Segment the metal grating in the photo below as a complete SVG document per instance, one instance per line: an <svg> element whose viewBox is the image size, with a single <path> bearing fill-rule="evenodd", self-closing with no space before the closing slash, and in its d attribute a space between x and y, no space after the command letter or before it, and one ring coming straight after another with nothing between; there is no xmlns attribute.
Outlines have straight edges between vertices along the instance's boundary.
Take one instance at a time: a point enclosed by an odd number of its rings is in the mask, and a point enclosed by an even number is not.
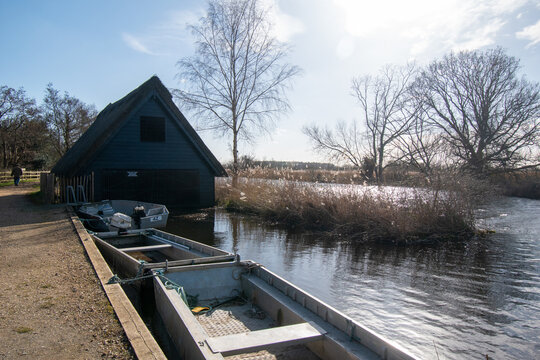
<svg viewBox="0 0 540 360"><path fill-rule="evenodd" d="M197 319L210 337L215 337L241 333L265 329L275 326L273 320L269 317L256 306L249 303L241 305L224 305L206 314L197 315ZM298 359L315 360L319 358L303 345L293 345L274 349L241 354L225 357L228 360L293 360Z"/></svg>

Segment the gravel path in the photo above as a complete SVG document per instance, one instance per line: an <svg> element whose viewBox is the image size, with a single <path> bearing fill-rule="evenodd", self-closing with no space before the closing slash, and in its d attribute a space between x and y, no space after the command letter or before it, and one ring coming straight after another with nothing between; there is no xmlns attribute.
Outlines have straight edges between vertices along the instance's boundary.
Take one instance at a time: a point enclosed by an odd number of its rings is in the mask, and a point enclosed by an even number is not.
<svg viewBox="0 0 540 360"><path fill-rule="evenodd" d="M37 205L31 202L27 195L36 189L26 184L18 187L12 186L0 188L0 359L134 359L130 345L104 293L63 206L47 205Z"/></svg>

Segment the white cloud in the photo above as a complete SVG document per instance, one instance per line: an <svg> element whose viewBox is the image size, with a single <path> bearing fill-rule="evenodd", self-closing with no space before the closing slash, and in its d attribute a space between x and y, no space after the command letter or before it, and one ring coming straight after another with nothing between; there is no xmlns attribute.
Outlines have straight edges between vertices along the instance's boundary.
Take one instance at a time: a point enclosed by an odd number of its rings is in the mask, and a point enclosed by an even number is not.
<svg viewBox="0 0 540 360"><path fill-rule="evenodd" d="M530 0L494 0L488 1L485 4L492 8L492 11L499 14L508 13L514 12L527 4Z"/></svg>
<svg viewBox="0 0 540 360"><path fill-rule="evenodd" d="M352 0L334 0L334 4L341 9L343 16L343 26L346 33L359 38L379 38L402 39L409 42L410 54L414 56L430 50L444 51L462 49L474 49L493 44L496 37L501 31L505 23L502 18L519 10L527 4L529 0L449 0L445 1L423 0L377 0L368 2Z"/></svg>
<svg viewBox="0 0 540 360"><path fill-rule="evenodd" d="M150 36L154 38L154 40L158 38L162 39L185 40L189 40L190 36L190 33L188 29L188 25L196 24L205 13L203 7L193 11L187 10L174 11L169 13L167 18L161 23L150 29Z"/></svg>
<svg viewBox="0 0 540 360"><path fill-rule="evenodd" d="M140 39L139 39L134 36L127 33L122 33L122 38L127 45L134 50L143 53L151 55L156 55L151 51L142 43Z"/></svg>
<svg viewBox="0 0 540 360"><path fill-rule="evenodd" d="M197 24L200 18L205 15L205 8L201 7L193 10L181 10L169 12L166 18L162 21L145 30L143 35L134 35L126 32L122 34L122 38L129 47L139 52L151 55L167 55L177 53L181 51L181 47L187 44L191 46L193 42L187 25ZM296 18L282 12L279 8L275 0L265 0L270 10L270 21L273 23L272 30L275 36L281 41L287 41L294 35L304 31L304 27L302 22Z"/></svg>
<svg viewBox="0 0 540 360"><path fill-rule="evenodd" d="M337 45L336 49L336 53L339 58L342 59L346 59L353 55L355 48L355 40L353 37L349 36L344 36L346 37L341 38Z"/></svg>
<svg viewBox="0 0 540 360"><path fill-rule="evenodd" d="M290 40L294 35L304 32L304 26L302 22L297 18L283 12L281 10L276 0L263 0L263 5L269 9L269 21L273 24L272 29L273 34L279 41L286 42Z"/></svg>
<svg viewBox="0 0 540 360"><path fill-rule="evenodd" d="M198 11L177 11L169 12L166 18L161 22L145 30L143 35L138 36L130 34L126 32L122 34L122 38L129 47L139 52L151 55L165 55L175 53L179 46L182 46L182 42L192 43L190 38L191 34L187 28L189 24L193 24L197 22L199 18L203 15L203 8Z"/></svg>
<svg viewBox="0 0 540 360"><path fill-rule="evenodd" d="M289 41L292 36L304 31L304 27L302 22L296 18L286 14L282 13L278 13L275 19L275 25L273 29L275 34L276 38L281 41Z"/></svg>
<svg viewBox="0 0 540 360"><path fill-rule="evenodd" d="M540 43L540 19L536 24L529 26L526 27L520 31L516 33L516 38L521 39L528 40L529 42L526 47L530 47L536 44Z"/></svg>
<svg viewBox="0 0 540 360"><path fill-rule="evenodd" d="M479 28L474 29L470 32L463 34L463 40L455 45L452 50L472 50L491 45L495 43L495 36L500 29L504 26L505 22L500 19L494 19L489 23Z"/></svg>

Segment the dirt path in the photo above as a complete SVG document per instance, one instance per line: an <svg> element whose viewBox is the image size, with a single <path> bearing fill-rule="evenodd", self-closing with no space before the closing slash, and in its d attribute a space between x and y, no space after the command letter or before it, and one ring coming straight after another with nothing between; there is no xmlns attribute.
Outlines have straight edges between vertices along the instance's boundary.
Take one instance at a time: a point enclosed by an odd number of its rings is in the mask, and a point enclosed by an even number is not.
<svg viewBox="0 0 540 360"><path fill-rule="evenodd" d="M27 195L35 189L27 185L0 187L0 359L91 359L108 358L129 359L135 356L89 262L63 206L34 205Z"/></svg>

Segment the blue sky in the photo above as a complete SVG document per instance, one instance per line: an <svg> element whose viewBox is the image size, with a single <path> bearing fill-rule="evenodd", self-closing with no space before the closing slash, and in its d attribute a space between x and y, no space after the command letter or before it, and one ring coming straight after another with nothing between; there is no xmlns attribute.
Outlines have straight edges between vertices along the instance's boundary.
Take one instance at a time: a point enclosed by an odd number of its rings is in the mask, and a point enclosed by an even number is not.
<svg viewBox="0 0 540 360"><path fill-rule="evenodd" d="M303 75L297 78L289 95L292 111L281 117L272 136L260 137L253 145L241 144L240 152L261 159L316 161L323 160L312 152L308 139L300 132L303 126L314 123L331 126L340 120L349 121L358 117L359 109L350 91L351 77L375 73L384 64L404 64L412 59L422 65L452 50L473 49L501 46L511 55L520 58L523 72L529 80L540 82L540 1L516 0L380 0L374 1L352 0L263 0L273 6L272 16L276 37L294 45L289 61L303 68ZM203 1L65 1L16 1L0 0L0 28L2 35L2 54L0 58L0 84L25 89L29 95L41 102L47 83L101 109L120 98L155 74L170 88L179 88L176 61L193 53L193 40L185 25L196 22L204 13L206 5ZM219 160L226 161L231 158L228 142L209 133L200 134Z"/></svg>

